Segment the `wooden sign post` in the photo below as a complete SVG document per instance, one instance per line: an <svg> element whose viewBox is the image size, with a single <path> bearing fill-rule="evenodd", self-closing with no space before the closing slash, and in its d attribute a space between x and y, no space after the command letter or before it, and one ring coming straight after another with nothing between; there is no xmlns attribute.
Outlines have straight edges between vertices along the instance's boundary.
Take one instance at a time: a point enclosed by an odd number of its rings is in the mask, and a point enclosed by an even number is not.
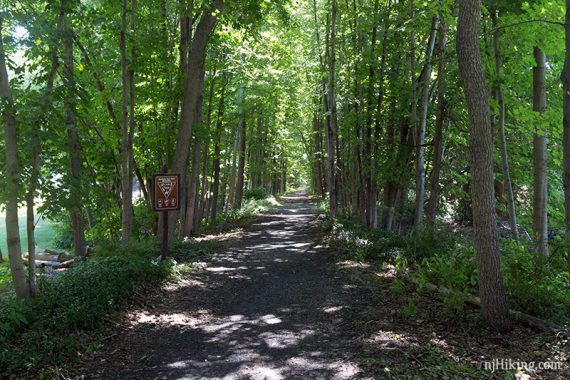
<svg viewBox="0 0 570 380"><path fill-rule="evenodd" d="M167 167L164 166L161 174L153 174L153 210L162 213L163 217L163 231L161 251L161 260L165 259L168 253L168 211L175 211L180 209L179 188L180 177L179 174L167 174Z"/></svg>

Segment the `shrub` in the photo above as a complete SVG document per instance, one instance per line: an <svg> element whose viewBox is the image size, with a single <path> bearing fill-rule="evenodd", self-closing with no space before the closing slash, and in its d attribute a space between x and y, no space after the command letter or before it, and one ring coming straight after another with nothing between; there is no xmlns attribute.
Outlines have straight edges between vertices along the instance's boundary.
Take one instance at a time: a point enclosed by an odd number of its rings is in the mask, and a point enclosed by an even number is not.
<svg viewBox="0 0 570 380"><path fill-rule="evenodd" d="M244 192L243 198L246 200L254 199L255 200L262 200L268 197L268 193L265 189L261 187L256 187L258 188L246 189Z"/></svg>
<svg viewBox="0 0 570 380"><path fill-rule="evenodd" d="M100 325L106 315L123 307L135 289L143 284L155 283L168 276L172 266L171 262L159 264L156 260L158 252L153 242L138 242L127 245L114 243L99 247L97 256L87 261L78 264L55 277L49 278L42 277L38 283L39 294L34 298L19 301L7 296L0 300L0 367L4 371L3 375L20 375L25 368L33 375L39 368L75 359L83 341L77 338L79 332L92 330Z"/></svg>

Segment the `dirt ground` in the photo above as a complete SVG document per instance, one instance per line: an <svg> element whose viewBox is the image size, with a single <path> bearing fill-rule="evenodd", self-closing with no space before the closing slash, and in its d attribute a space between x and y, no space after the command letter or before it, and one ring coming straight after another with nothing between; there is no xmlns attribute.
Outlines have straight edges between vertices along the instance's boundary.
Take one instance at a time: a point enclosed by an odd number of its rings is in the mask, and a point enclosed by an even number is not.
<svg viewBox="0 0 570 380"><path fill-rule="evenodd" d="M380 379L496 379L516 378L502 371L483 371L484 362L502 361L503 365L509 365L508 360L530 362L563 361L563 369L539 371L528 368L515 376L520 379L570 379L563 351L566 337L542 334L518 325L509 335L499 336L486 330L479 321L477 310L471 310L460 320L449 314L441 303L426 295L420 297L415 315L404 315L409 296L406 289L393 291L393 269L375 268L350 261L348 256L326 246L308 197L297 192L270 214L259 217L239 234L235 235L213 258L186 275L182 281L145 296L144 302L127 313L122 323L109 329L108 335L100 349L71 370L75 377L109 379L348 379L357 378Z"/></svg>

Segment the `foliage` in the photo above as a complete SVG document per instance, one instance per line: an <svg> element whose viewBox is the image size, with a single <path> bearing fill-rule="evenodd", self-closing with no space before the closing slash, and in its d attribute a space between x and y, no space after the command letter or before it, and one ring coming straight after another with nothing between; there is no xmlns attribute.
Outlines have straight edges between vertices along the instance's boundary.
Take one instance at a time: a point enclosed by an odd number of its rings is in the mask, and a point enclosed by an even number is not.
<svg viewBox="0 0 570 380"><path fill-rule="evenodd" d="M118 243L107 243L96 248L97 255L88 261L80 263L54 277L43 276L39 284L39 294L34 299L16 300L7 295L0 299L0 368L3 368L3 376L14 374L22 375L23 369L33 376L40 369L78 359L78 353L85 349L87 342L84 333L97 329L111 312L120 310L130 298L135 290L142 286L154 286L169 276L175 266L171 260L159 265L156 259L160 253L153 241L122 245ZM187 254L198 254L211 248L198 245L186 244ZM172 253L178 255L179 248Z"/></svg>
<svg viewBox="0 0 570 380"><path fill-rule="evenodd" d="M426 231L419 231L407 236L403 236L385 231L365 229L358 223L348 220L335 221L332 231L333 240L332 244L354 254L355 258L360 261L378 262L395 265L396 270L400 277L392 283L392 290L397 294L408 297L409 302L402 312L406 316L415 316L416 299L404 291L404 281L410 280L414 282L418 291L424 291L428 283L448 290L441 293L448 310L458 317L463 313L465 301L478 294L477 270L473 245L472 241L464 236L441 231L434 235ZM512 239L502 239L502 268L509 300L510 308L535 316L562 324L569 322L570 308L570 296L567 290L569 281L566 257L563 253L563 240L559 249L554 248L551 257L542 272L538 270L536 254L530 242L515 243Z"/></svg>
<svg viewBox="0 0 570 380"><path fill-rule="evenodd" d="M11 276L9 266L7 262L4 262L0 264L0 292L3 292L2 291L7 284L11 282Z"/></svg>
<svg viewBox="0 0 570 380"><path fill-rule="evenodd" d="M200 232L206 234L229 231L236 228L241 227L249 222L252 218L261 213L266 212L272 208L279 205L279 202L273 197L271 196L260 200L252 199L247 200L243 205L241 209L230 209L229 211L219 214L215 220L210 221L201 228Z"/></svg>
<svg viewBox="0 0 570 380"><path fill-rule="evenodd" d="M266 190L262 187L258 187L258 188L247 189L244 193L244 199L247 200L252 199L257 200L261 200L266 199L268 195Z"/></svg>

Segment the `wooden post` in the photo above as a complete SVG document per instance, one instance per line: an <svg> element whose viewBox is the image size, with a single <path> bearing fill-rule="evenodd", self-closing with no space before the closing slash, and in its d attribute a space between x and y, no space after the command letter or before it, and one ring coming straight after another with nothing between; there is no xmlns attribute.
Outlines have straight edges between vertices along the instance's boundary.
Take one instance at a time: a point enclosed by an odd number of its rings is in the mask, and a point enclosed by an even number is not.
<svg viewBox="0 0 570 380"><path fill-rule="evenodd" d="M162 239L161 252L160 261L163 261L167 257L168 251L168 211L163 211L163 234Z"/></svg>

